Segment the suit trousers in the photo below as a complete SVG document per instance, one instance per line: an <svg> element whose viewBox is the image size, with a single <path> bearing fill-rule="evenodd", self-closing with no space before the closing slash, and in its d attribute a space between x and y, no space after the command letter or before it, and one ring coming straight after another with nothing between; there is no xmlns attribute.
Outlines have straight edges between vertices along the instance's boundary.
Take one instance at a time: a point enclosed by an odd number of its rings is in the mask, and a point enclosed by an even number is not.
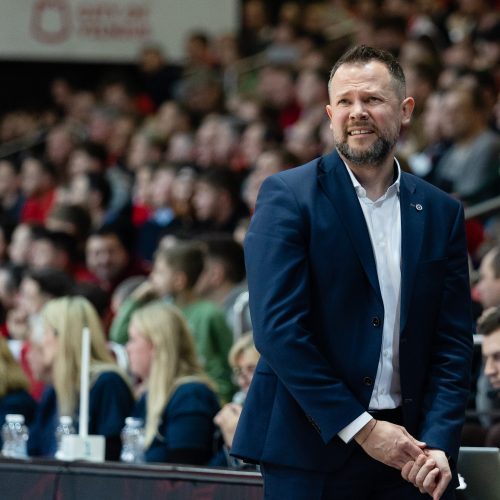
<svg viewBox="0 0 500 500"><path fill-rule="evenodd" d="M385 465L371 458L360 447L353 454L342 468L333 472L316 472L297 469L271 464L261 464L261 470L264 481L264 500L411 500L430 500L430 496L426 494L421 494L417 488L403 479L398 470ZM450 486L441 500L455 500L455 494Z"/></svg>
<svg viewBox="0 0 500 500"><path fill-rule="evenodd" d="M264 500L417 500L430 499L429 495L423 494L414 486L401 477L400 471L375 460L365 453L361 447L356 446L355 450L344 466L334 472L318 472L301 470L273 464L261 464L261 470L264 481ZM402 412L400 408L392 410L370 411L375 419L389 421L397 425L402 425ZM454 492L450 485L441 500L452 500L456 498Z"/></svg>

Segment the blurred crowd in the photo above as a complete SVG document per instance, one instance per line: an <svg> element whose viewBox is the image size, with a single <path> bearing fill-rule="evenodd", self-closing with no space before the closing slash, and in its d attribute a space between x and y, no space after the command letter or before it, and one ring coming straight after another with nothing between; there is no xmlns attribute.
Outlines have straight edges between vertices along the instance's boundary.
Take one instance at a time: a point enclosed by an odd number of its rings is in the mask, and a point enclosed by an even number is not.
<svg viewBox="0 0 500 500"><path fill-rule="evenodd" d="M127 415L141 416L146 424L146 460L155 461L239 466L228 454L244 395L259 357L251 341L246 289L242 244L262 180L274 173L300 165L333 149L333 139L326 113L328 72L335 61L350 45L364 43L396 53L406 73L407 93L417 100L413 120L399 140L397 155L401 166L460 199L469 208L500 196L500 13L496 0L338 0L282 2L276 19L271 19L263 0L243 1L240 31L216 36L200 31L186 34L184 61L169 61L168 48L150 44L141 49L133 79L114 78L112 72L92 89L81 88L64 75L53 80L50 89L51 100L35 109L19 109L0 116L0 327L13 355L0 344L0 421L6 413L24 413L31 426L30 454L52 456L55 452L54 430L60 415L76 415L81 327L92 329L90 431L107 437L107 459L119 458L119 435ZM492 211L466 221L476 319L486 307L500 306L500 225ZM480 359L475 368L482 401L500 409L499 397L483 374ZM492 422L474 416L470 422L485 430ZM19 362L25 374L10 367ZM471 432L470 440L484 439Z"/></svg>

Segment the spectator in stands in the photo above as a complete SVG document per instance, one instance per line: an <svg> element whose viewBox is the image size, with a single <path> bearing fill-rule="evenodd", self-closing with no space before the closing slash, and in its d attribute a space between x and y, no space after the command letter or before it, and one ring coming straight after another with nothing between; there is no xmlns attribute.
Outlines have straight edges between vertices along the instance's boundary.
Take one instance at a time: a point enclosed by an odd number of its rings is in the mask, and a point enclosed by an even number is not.
<svg viewBox="0 0 500 500"><path fill-rule="evenodd" d="M306 163L317 157L321 152L321 145L320 141L319 128L311 122L307 120L299 120L289 127L287 129L285 133L285 147L288 153L289 153L297 158L300 165Z"/></svg>
<svg viewBox="0 0 500 500"><path fill-rule="evenodd" d="M58 172L64 172L71 154L76 146L78 142L76 135L72 128L65 124L64 124L53 127L48 133L46 139L45 158Z"/></svg>
<svg viewBox="0 0 500 500"><path fill-rule="evenodd" d="M21 367L14 358L10 350L6 339L0 336L0 427L4 424L6 414L22 414L25 418L26 425L30 425L35 414L36 404L34 399L28 394L29 382ZM2 438L0 435L0 448L2 444Z"/></svg>
<svg viewBox="0 0 500 500"><path fill-rule="evenodd" d="M154 136L145 129L141 129L134 134L131 140L125 160L125 166L129 172L136 172L142 165L158 165L162 158L165 144L162 139L160 139Z"/></svg>
<svg viewBox="0 0 500 500"><path fill-rule="evenodd" d="M12 224L16 224L20 222L21 212L25 200L20 190L20 175L15 163L7 159L2 159L0 162L0 204L3 216L5 220Z"/></svg>
<svg viewBox="0 0 500 500"><path fill-rule="evenodd" d="M143 92L139 97L139 109L144 114L149 114L157 108L165 101L173 98L175 93L176 85L182 74L182 67L168 63L164 50L159 46L151 43L143 47L139 55L138 64L139 81Z"/></svg>
<svg viewBox="0 0 500 500"><path fill-rule="evenodd" d="M408 162L411 172L419 176L432 183L436 174L436 167L449 146L449 141L444 138L442 123L442 104L443 98L442 94L438 92L433 92L427 99L426 104L421 116L422 131L425 138L425 143L420 150L412 154L408 158Z"/></svg>
<svg viewBox="0 0 500 500"><path fill-rule="evenodd" d="M101 173L105 170L107 157L106 149L104 145L98 143L87 141L74 148L69 158L67 169L69 180L80 174L89 173L87 172Z"/></svg>
<svg viewBox="0 0 500 500"><path fill-rule="evenodd" d="M75 179L75 177L87 174L93 174L89 178L93 188L99 187L102 192L102 181L96 181L100 176L104 177L109 185L106 190L111 192L105 196L109 197L107 204L107 210L115 214L128 205L130 194L129 194L131 183L129 177L124 171L122 166L115 164L109 165L110 156L105 144L88 141L79 146L72 152L68 166L68 174L70 182ZM73 203L72 196L75 192L69 192L69 198Z"/></svg>
<svg viewBox="0 0 500 500"><path fill-rule="evenodd" d="M301 108L299 119L302 121L306 121L315 127L319 126L323 120L324 116L324 110L328 100L327 88L324 84L324 75L318 70L304 69L298 74L296 85L296 91L297 101Z"/></svg>
<svg viewBox="0 0 500 500"><path fill-rule="evenodd" d="M479 272L479 279L474 290L476 296L484 309L492 307L500 306L500 247L494 247L486 253L481 261Z"/></svg>
<svg viewBox="0 0 500 500"><path fill-rule="evenodd" d="M32 346L37 344L37 332L35 332L38 316L44 305L51 299L71 294L73 292L74 282L68 274L60 270L48 268L26 270L19 285L19 292L16 297L16 306L7 314L7 326L10 337L23 340L20 352L20 362L30 381L30 393L38 400L41 396L46 379L38 377L37 372L33 372L31 368L30 356L37 357L37 352L31 353Z"/></svg>
<svg viewBox="0 0 500 500"><path fill-rule="evenodd" d="M110 184L106 177L102 173L92 172L88 172L75 175L70 182L69 195L69 201L71 204L78 205L86 209L91 218L93 230L101 227L105 224L109 224L115 222L118 217L118 213L110 208L112 192Z"/></svg>
<svg viewBox="0 0 500 500"><path fill-rule="evenodd" d="M262 67L259 74L258 93L264 104L264 113L269 116L275 119L278 126L283 131L299 119L301 109L296 99L293 71L289 67L275 65Z"/></svg>
<svg viewBox="0 0 500 500"><path fill-rule="evenodd" d="M188 34L185 44L185 50L186 60L184 66L184 72L189 73L199 71L205 69L212 69L215 65L215 59L210 38L206 32L200 31L196 31Z"/></svg>
<svg viewBox="0 0 500 500"><path fill-rule="evenodd" d="M268 18L268 11L265 2L261 0L251 0L243 3L243 24L239 38L239 49L243 56L252 56L264 50L272 40L272 36L273 30Z"/></svg>
<svg viewBox="0 0 500 500"><path fill-rule="evenodd" d="M27 265L28 263L30 251L33 240L33 230L35 226L29 223L21 223L13 230L11 241L8 248L8 254L11 264L22 267Z"/></svg>
<svg viewBox="0 0 500 500"><path fill-rule="evenodd" d="M218 426L222 434L224 443L223 450L216 455L211 462L211 465L224 465L241 468L243 466L243 462L229 455L236 428L248 390L260 356L254 345L253 338L251 333L247 333L235 342L230 351L228 359L233 373L234 381L240 390L234 395L231 403L227 403L217 414L214 419L214 423Z"/></svg>
<svg viewBox="0 0 500 500"><path fill-rule="evenodd" d="M51 268L66 272L71 275L77 278L80 270L78 267L76 250L77 251L75 238L64 232L51 231L42 227L34 228L33 235L33 241L28 262L31 269L42 269Z"/></svg>
<svg viewBox="0 0 500 500"><path fill-rule="evenodd" d="M183 223L182 219L178 218L172 207L172 188L176 175L176 168L170 165L163 165L157 167L153 172L150 187L150 196L152 212L149 217L138 230L137 245L137 253L141 259L150 262L161 238L165 234L174 234L182 230Z"/></svg>
<svg viewBox="0 0 500 500"><path fill-rule="evenodd" d="M92 273L95 281L106 291L111 294L116 286L122 281L131 276L136 275L147 274L143 265L135 260L129 253L130 246L127 242L127 238L122 229L112 225L102 227L98 230L94 231L88 238L86 248L86 262L88 270Z"/></svg>
<svg viewBox="0 0 500 500"><path fill-rule="evenodd" d="M458 85L446 92L444 99L442 112L443 116L442 126L445 136L454 143L437 164L435 180L436 184L449 192L456 194L463 201L469 203L478 203L498 194L500 187L499 161L500 153L500 140L499 135L488 128L488 114L489 110L485 109L484 102L479 88L470 89Z"/></svg>
<svg viewBox="0 0 500 500"><path fill-rule="evenodd" d="M16 299L21 279L21 270L18 268L10 264L3 264L0 268L0 336L8 338L9 334L7 326L7 317L11 310L15 309L16 303Z"/></svg>
<svg viewBox="0 0 500 500"><path fill-rule="evenodd" d="M232 119L228 116L215 113L211 113L206 115L196 132L195 139L195 147L194 152L196 165L203 169L227 169L236 153L239 139L239 136Z"/></svg>
<svg viewBox="0 0 500 500"><path fill-rule="evenodd" d="M224 314L213 302L200 299L196 293L195 286L202 272L204 263L204 255L200 245L195 242L176 242L166 247L160 245L156 254L152 271L148 280L136 289L124 303L118 312L110 331L110 339L123 344L127 339L127 331L131 316L138 307L156 298L160 298L172 302L179 307L187 319L194 338L196 348L202 365L206 373L216 382L219 394L223 400L229 401L233 391L227 357L232 341L233 335L226 322Z"/></svg>
<svg viewBox="0 0 500 500"><path fill-rule="evenodd" d="M483 335L482 344L482 353L484 361L484 374L488 379L491 389L486 395L490 400L490 413L500 410L500 307L487 309L478 322L478 333ZM491 415L490 419L490 424L486 431L484 446L491 446L500 447L500 424L498 415Z"/></svg>
<svg viewBox="0 0 500 500"><path fill-rule="evenodd" d="M201 300L196 293L195 286L203 269L203 252L198 243L194 242L179 242L168 248L159 250L152 276L152 280L157 290L161 290L162 296L171 296L175 305L179 307L187 320L194 338L197 351L205 371L217 384L219 394L224 401L228 401L232 397L233 387L230 380L227 357L232 341L232 333L226 322L224 314L214 303L206 300Z"/></svg>
<svg viewBox="0 0 500 500"><path fill-rule="evenodd" d="M144 389L133 415L145 420L145 458L147 462L163 462L206 465L213 453L214 425L212 421L219 408L219 404L210 380L205 376L197 359L194 343L186 322L178 308L163 302L153 302L135 311L129 329L129 339L127 346L131 370L142 382Z"/></svg>
<svg viewBox="0 0 500 500"><path fill-rule="evenodd" d="M26 200L23 206L21 214L21 222L36 223L43 224L55 201L55 193L56 179L55 172L49 164L34 156L28 156L23 161L21 165L21 189Z"/></svg>
<svg viewBox="0 0 500 500"><path fill-rule="evenodd" d="M479 446L484 443L485 435L492 422L490 414L494 409L500 409L500 403L495 405L495 400L490 397L490 394L493 389L484 370L484 364L479 360L477 364L473 365L473 374L475 382L475 390L472 392L475 400L475 408L478 413L479 425L476 420L472 420L466 423L462 437L464 445L473 446ZM483 257L479 269L478 280L472 292L473 296L484 311L500 306L500 256L498 247L492 247ZM483 320L480 319L477 327L478 331L480 328L479 323Z"/></svg>
<svg viewBox="0 0 500 500"><path fill-rule="evenodd" d="M238 185L235 177L232 172L227 171L209 170L200 175L197 180L193 200L196 218L200 223L199 231L204 231L233 232L239 219L245 215L242 209L238 194Z"/></svg>
<svg viewBox="0 0 500 500"><path fill-rule="evenodd" d="M282 142L282 134L275 128L261 120L254 120L247 124L241 136L235 167L246 170L253 168L258 157L264 151L275 147Z"/></svg>
<svg viewBox="0 0 500 500"><path fill-rule="evenodd" d="M196 284L196 290L198 295L217 304L225 314L227 323L234 332L235 320L234 303L247 288L245 281L245 268L243 250L242 246L229 235L208 234L202 240L205 245L205 254L203 270ZM244 332L250 327L249 322L245 320Z"/></svg>
<svg viewBox="0 0 500 500"><path fill-rule="evenodd" d="M99 317L91 304L83 297L65 297L49 301L41 312L44 323L43 352L45 365L51 367L52 385L47 387L40 403L35 421L30 430L30 438L28 444L29 455L53 456L56 450L55 429L60 415L70 415L76 420L80 382L80 366L82 343L82 331L84 327L89 327L91 340L90 357L89 429L89 434L103 435L106 439L106 460L115 460L119 458L121 447L120 433L126 417L131 413L133 406L133 396L126 375L118 368L107 348Z"/></svg>
<svg viewBox="0 0 500 500"><path fill-rule="evenodd" d="M254 168L245 180L243 185L242 194L242 198L251 214L254 211L258 193L262 182L269 176L296 165L299 163L295 157L287 152L278 148L275 148L264 152L258 157ZM330 129L328 129L329 134L331 135Z"/></svg>
<svg viewBox="0 0 500 500"><path fill-rule="evenodd" d="M116 315L118 311L123 304L131 295L137 288L145 282L147 278L144 276L131 276L118 285L114 291L111 300L110 307L112 315ZM122 344L126 342L126 338L125 340Z"/></svg>
<svg viewBox="0 0 500 500"><path fill-rule="evenodd" d="M85 243L91 229L91 220L90 215L86 209L78 205L66 204L57 204L50 212L46 221L45 226L48 230L67 233L75 239L77 250L78 263L84 264Z"/></svg>

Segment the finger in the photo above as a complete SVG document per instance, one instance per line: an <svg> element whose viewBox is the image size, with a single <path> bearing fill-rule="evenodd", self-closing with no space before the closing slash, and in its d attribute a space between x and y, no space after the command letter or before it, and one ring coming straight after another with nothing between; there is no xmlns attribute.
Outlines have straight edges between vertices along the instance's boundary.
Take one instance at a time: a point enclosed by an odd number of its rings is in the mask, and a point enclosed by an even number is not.
<svg viewBox="0 0 500 500"><path fill-rule="evenodd" d="M414 461L410 461L406 463L401 470L401 474L404 480L409 481L408 476L414 464Z"/></svg>
<svg viewBox="0 0 500 500"><path fill-rule="evenodd" d="M418 486L416 482L416 478L419 472L426 462L426 460L425 455L422 455L418 457L408 475L408 480L416 486Z"/></svg>
<svg viewBox="0 0 500 500"><path fill-rule="evenodd" d="M436 464L434 460L432 459L427 459L425 463L420 469L417 474L415 478L415 481L418 487L423 487L424 482L426 478L431 471L436 468Z"/></svg>
<svg viewBox="0 0 500 500"><path fill-rule="evenodd" d="M422 484L422 488L423 488L425 492L432 496L435 491L437 484L437 483L439 476L439 470L437 467L430 471L429 473L426 477Z"/></svg>
<svg viewBox="0 0 500 500"><path fill-rule="evenodd" d="M441 473L441 475L435 489L433 493L433 500L439 500L444 493L451 479L451 473L448 471Z"/></svg>

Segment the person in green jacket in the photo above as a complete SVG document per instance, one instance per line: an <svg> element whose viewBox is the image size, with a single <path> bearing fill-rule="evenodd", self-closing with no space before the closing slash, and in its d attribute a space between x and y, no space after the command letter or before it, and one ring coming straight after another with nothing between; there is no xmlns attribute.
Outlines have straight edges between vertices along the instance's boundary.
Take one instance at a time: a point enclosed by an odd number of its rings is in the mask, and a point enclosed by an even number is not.
<svg viewBox="0 0 500 500"><path fill-rule="evenodd" d="M231 378L231 371L227 361L227 356L232 344L233 335L226 321L224 313L214 302L200 299L195 290L195 285L203 269L204 255L201 245L196 242L177 241L166 248L160 245L155 256L153 269L147 281L138 287L122 304L110 332L110 339L124 344L128 339L127 329L130 318L135 310L153 298L164 298L180 308L187 321L194 339L200 361L205 371L217 385L219 395L224 403L230 401L234 390Z"/></svg>

